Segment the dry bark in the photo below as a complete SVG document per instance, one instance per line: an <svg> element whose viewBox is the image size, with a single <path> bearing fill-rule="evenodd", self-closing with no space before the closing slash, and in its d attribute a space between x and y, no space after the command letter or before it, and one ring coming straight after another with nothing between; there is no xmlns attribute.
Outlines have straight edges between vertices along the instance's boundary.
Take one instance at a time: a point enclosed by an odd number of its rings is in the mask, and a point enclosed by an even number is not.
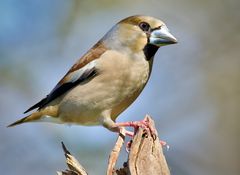
<svg viewBox="0 0 240 175"><path fill-rule="evenodd" d="M57 175L87 175L87 173L85 169L83 167L74 156L73 157L69 151L68 151L63 142L62 143L62 148L63 148L66 159L66 163L69 169L64 171L58 172L57 171Z"/></svg>
<svg viewBox="0 0 240 175"><path fill-rule="evenodd" d="M124 163L122 168L118 169L114 169L116 163L121 149L125 139L125 129L122 129L119 135L115 145L109 156L108 165L106 173L108 175L170 175L170 173L158 136L152 136L150 132L143 129L139 128L137 132L132 141L130 151L128 155L127 161ZM85 169L81 165L70 153L63 144L63 149L65 153L66 158L66 162L68 166L69 170L62 172L58 172L58 175L86 175L87 173ZM147 115L145 119L149 120L150 128L155 129L154 121Z"/></svg>

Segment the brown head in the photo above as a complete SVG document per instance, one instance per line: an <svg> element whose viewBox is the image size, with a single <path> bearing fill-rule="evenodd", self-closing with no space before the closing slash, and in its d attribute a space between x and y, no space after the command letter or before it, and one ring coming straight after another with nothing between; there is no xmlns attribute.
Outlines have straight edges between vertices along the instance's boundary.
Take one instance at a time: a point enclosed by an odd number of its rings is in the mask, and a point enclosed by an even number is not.
<svg viewBox="0 0 240 175"><path fill-rule="evenodd" d="M137 16L131 16L122 20L118 23L104 36L103 40L108 42L105 42L108 48L119 50L129 50L134 53L143 51L147 59L151 59L157 51L159 47L171 44L177 43L177 39L170 33L165 23L158 19L148 16L135 15Z"/></svg>

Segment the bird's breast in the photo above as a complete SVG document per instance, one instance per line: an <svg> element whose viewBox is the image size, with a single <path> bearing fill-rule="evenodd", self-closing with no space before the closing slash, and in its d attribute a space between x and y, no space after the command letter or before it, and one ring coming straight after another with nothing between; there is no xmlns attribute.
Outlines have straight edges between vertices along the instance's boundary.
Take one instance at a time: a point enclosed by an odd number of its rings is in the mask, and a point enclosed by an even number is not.
<svg viewBox="0 0 240 175"><path fill-rule="evenodd" d="M110 57L105 60L104 66L105 66L104 70L109 72L109 74L103 74L103 78L102 82L106 82L108 84L109 94L111 91L111 96L112 100L110 105L111 107L111 114L113 119L114 119L131 104L132 104L139 95L145 86L149 78L151 70L151 65L145 58L143 54L133 55L131 58L128 54L127 56L123 54L115 53L115 57Z"/></svg>
<svg viewBox="0 0 240 175"><path fill-rule="evenodd" d="M96 67L98 71L98 75L88 82L77 86L68 92L62 100L60 109L62 116L62 120L69 121L74 123L83 124L97 124L101 115L101 113L107 110L111 110L111 118L115 120L116 117L123 111L136 99L143 89L148 80L150 72L150 68L149 64L145 59L140 57L132 58L114 51L106 51L97 62Z"/></svg>

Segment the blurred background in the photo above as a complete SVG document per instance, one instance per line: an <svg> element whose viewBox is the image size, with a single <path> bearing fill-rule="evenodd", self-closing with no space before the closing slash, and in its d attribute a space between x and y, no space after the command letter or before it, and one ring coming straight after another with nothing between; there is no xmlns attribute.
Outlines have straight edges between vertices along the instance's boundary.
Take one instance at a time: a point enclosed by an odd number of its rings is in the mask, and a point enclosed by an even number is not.
<svg viewBox="0 0 240 175"><path fill-rule="evenodd" d="M108 31L116 22L130 15L141 14L153 16L161 19L167 24L171 31L179 40L178 44L160 48L156 55L151 79L143 92L130 108L120 115L117 121L140 120L148 113L154 118L161 139L167 141L170 146L170 151L164 150L168 163L173 175L240 175L240 123L240 9L240 0L215 0L209 1L177 0L134 0L130 1L124 0L119 1L103 0L53 0L49 1L13 0L1 0L0 5L0 141L0 166L1 174L10 175L32 174L36 175L49 174L56 174L56 170L62 170L66 168L60 142L63 141L71 152L76 156L91 175L98 175L105 174L108 156L116 140L116 135L101 127L72 126L41 123L33 123L21 125L14 128L6 128L7 125L24 116L22 112L48 94L58 81L78 58L82 55ZM118 166L120 167L126 154L123 150L121 159Z"/></svg>

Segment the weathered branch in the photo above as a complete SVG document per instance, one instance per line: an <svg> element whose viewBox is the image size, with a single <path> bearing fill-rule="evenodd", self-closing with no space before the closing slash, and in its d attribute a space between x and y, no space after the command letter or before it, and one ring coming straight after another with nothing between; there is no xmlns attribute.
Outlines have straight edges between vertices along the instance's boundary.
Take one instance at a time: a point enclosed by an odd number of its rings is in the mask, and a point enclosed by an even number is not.
<svg viewBox="0 0 240 175"><path fill-rule="evenodd" d="M66 163L69 169L69 170L64 171L60 172L57 172L58 175L87 175L87 174L86 170L85 170L74 156L73 157L69 151L68 151L63 142L62 143L62 148L63 148L66 159Z"/></svg>
<svg viewBox="0 0 240 175"><path fill-rule="evenodd" d="M116 163L121 150L123 143L124 145L125 135L125 129L123 128L121 128L120 133L118 137L115 145L109 156L107 171L107 175L112 175L114 171L114 168Z"/></svg>
<svg viewBox="0 0 240 175"><path fill-rule="evenodd" d="M158 138L153 138L150 133L144 133L144 130L140 128L137 133L133 140L131 147L130 154L129 152L128 164L129 170L131 175L148 175L146 174L153 175L168 175L170 174L168 166L164 155L163 154L162 147ZM150 126L154 129L155 129L154 122L151 118L147 116L150 123Z"/></svg>
<svg viewBox="0 0 240 175"><path fill-rule="evenodd" d="M109 156L107 171L106 175L148 175L146 174L153 175L171 175L165 158L163 154L162 147L160 141L158 137L153 137L150 132L143 129L139 128L137 132L132 141L130 151L128 155L127 161L123 164L123 168L118 169L114 169L116 163L125 138L125 129L122 129L119 135L115 145ZM77 160L73 157L63 144L63 149L65 153L66 159L67 164L69 169L63 172L58 172L58 175L86 175L87 173ZM154 121L148 116L145 117L149 121L151 129L155 129Z"/></svg>

